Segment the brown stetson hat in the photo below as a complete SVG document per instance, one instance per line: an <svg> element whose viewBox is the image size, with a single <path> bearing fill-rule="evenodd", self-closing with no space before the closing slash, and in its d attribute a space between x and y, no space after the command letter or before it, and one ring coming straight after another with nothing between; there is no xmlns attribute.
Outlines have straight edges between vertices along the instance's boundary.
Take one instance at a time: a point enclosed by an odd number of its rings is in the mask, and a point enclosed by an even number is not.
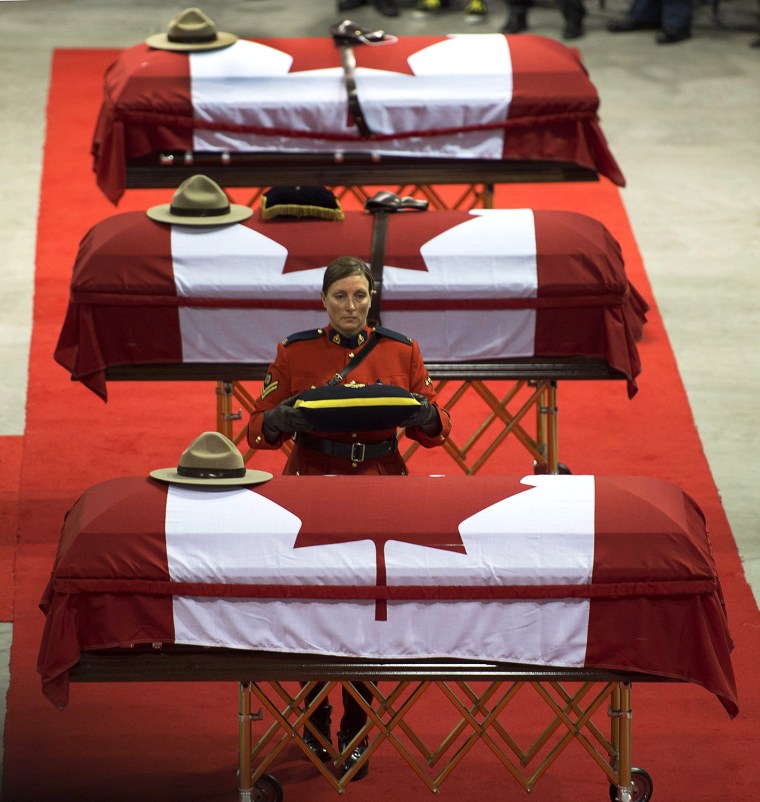
<svg viewBox="0 0 760 802"><path fill-rule="evenodd" d="M149 218L158 222L178 225L195 226L218 226L242 222L253 214L252 208L238 204L231 204L226 194L216 182L204 175L199 174L186 179L176 190L170 203L160 204L150 208L145 212Z"/></svg>
<svg viewBox="0 0 760 802"><path fill-rule="evenodd" d="M236 42L238 38L235 34L219 31L215 23L199 8L192 7L184 10L172 18L165 33L156 34L148 37L145 41L151 47L158 49L181 51L198 51L219 49L227 47Z"/></svg>
<svg viewBox="0 0 760 802"><path fill-rule="evenodd" d="M158 469L149 472L152 478L171 483L199 486L205 488L237 486L259 484L268 481L274 477L271 473L246 468L241 454L237 447L230 439L218 432L208 431L198 436L181 455L177 467Z"/></svg>

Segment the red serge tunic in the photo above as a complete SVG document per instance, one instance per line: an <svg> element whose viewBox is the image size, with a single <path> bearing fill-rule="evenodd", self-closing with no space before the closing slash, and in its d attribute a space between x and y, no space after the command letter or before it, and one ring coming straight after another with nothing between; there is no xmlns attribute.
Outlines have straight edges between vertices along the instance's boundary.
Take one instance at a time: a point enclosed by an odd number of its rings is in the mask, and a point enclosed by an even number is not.
<svg viewBox="0 0 760 802"><path fill-rule="evenodd" d="M268 443L262 432L264 413L295 394L326 384L329 379L346 368L365 346L372 330L366 329L349 339L330 327L297 333L283 340L278 346L275 360L270 366L248 426L248 442L254 449L276 449L292 436L283 434L275 443ZM432 404L436 404L437 395L433 388L417 342L390 329L378 328L374 330L378 341L372 352L346 376L346 380L369 385L378 382L395 385L427 397ZM398 451L376 459L354 462L347 458L328 455L299 445L297 439L284 469L283 474L315 474L406 474L406 465ZM373 444L396 437L396 429L369 431L320 433L326 440L350 444L354 443ZM448 436L451 426L449 413L438 406L442 429L438 435L430 437L417 427L406 429L406 435L427 448L441 445Z"/></svg>

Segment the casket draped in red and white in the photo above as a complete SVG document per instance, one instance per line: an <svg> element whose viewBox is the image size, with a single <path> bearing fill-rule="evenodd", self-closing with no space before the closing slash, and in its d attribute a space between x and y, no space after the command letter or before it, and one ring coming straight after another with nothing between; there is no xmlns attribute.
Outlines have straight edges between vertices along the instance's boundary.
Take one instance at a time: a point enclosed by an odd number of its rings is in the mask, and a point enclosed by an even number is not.
<svg viewBox="0 0 760 802"><path fill-rule="evenodd" d="M426 161L434 159L537 161L571 163L595 171L622 186L625 180L609 149L598 122L599 97L576 51L548 38L529 35L478 34L468 35L401 37L393 43L355 48L355 79L363 114L374 136L361 139L350 117L340 53L331 38L240 40L226 49L190 53L155 50L142 43L125 50L105 72L104 95L92 147L98 184L114 203L125 192L127 163L153 153L176 151L217 154L255 154L322 156L326 171L338 154L369 154L378 159L389 157Z"/></svg>
<svg viewBox="0 0 760 802"><path fill-rule="evenodd" d="M582 667L632 671L703 685L734 715L737 705L725 611L703 516L695 502L674 485L650 478L545 475L524 477L278 477L260 486L211 491L135 477L107 480L87 490L67 514L51 579L41 605L47 616L38 663L44 693L60 707L68 701L68 672L84 651L154 642L287 653L303 653L381 659L443 657L505 662L537 666Z"/></svg>
<svg viewBox="0 0 760 802"><path fill-rule="evenodd" d="M279 341L294 332L326 325L320 294L323 268L337 256L350 254L370 260L373 218L369 213L347 212L343 222L281 218L263 222L258 211L248 221L230 226L195 227L160 224L140 212L119 213L96 224L83 238L73 270L70 300L54 358L85 385L106 399L106 369L116 366L216 363L270 364ZM636 340L641 336L647 305L627 279L619 244L601 222L574 212L519 209L394 214L389 219L381 306L382 324L417 339L427 363L504 362L517 357L598 357L627 378L632 395L640 366Z"/></svg>

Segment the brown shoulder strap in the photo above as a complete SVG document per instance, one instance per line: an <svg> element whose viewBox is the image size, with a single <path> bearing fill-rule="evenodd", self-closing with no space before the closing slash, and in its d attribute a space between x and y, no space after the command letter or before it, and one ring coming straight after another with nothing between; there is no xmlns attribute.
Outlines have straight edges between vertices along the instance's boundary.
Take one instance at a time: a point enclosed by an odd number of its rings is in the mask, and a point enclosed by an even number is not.
<svg viewBox="0 0 760 802"><path fill-rule="evenodd" d="M355 368L365 359L378 343L379 339L375 333L373 332L364 348L359 353L340 373L336 373L326 384L328 386L333 386L338 384Z"/></svg>
<svg viewBox="0 0 760 802"><path fill-rule="evenodd" d="M357 45L378 43L385 40L387 35L382 31L370 31L359 26L351 20L344 20L330 28L335 45L340 49L342 65L350 115L363 138L372 138L372 132L367 123L360 104L355 76L356 61L353 47Z"/></svg>

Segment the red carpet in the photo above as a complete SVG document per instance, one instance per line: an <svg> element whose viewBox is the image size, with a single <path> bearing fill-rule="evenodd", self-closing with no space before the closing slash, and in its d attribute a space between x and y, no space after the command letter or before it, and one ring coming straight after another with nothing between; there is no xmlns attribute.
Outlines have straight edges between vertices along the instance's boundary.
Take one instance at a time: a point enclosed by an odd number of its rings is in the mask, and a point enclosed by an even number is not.
<svg viewBox="0 0 760 802"><path fill-rule="evenodd" d="M18 529L18 505L23 437L0 437L0 445L4 459L4 469L0 478L0 622L10 622L13 617L13 601L15 578L15 565L16 537Z"/></svg>
<svg viewBox="0 0 760 802"><path fill-rule="evenodd" d="M14 635L5 740L4 797L5 802L93 802L106 799L169 802L236 799L237 687L225 684L73 686L70 707L59 713L42 696L34 667L43 618L36 606L49 573L63 515L82 491L103 478L147 473L152 468L176 464L177 455L198 432L215 427L214 387L205 385L172 384L111 384L108 405L75 383L51 358L67 302L67 286L79 239L92 224L116 211L97 191L88 156L89 142L100 98L102 73L115 51L58 50L53 65L38 237L36 295L26 436L3 442L9 472L0 487L3 529L0 538L0 621L14 613ZM622 243L631 280L653 306L641 348L643 368L637 396L629 402L622 383L560 384L560 457L576 473L651 475L680 485L699 502L707 516L736 645L734 664L739 687L740 715L731 722L718 702L699 687L680 685L635 685L633 759L654 777L656 801L708 802L749 799L754 795L753 769L760 746L755 720L760 709L756 679L760 654L757 609L745 580L734 543L696 431L674 359L617 189L604 182L598 184L503 187L497 193L497 206L573 209L599 218ZM536 799L608 799L605 777L578 745L572 745L530 794ZM485 747L467 759L443 786L439 799L468 802L523 795ZM358 800L399 800L430 793L393 752L381 751L367 780L350 786L349 797ZM276 770L289 802L332 799L336 794L308 766L287 752ZM485 469L492 473L528 473L532 469L524 453L509 447ZM142 209L171 195L165 191L129 191L118 210ZM411 467L427 472L430 456Z"/></svg>

